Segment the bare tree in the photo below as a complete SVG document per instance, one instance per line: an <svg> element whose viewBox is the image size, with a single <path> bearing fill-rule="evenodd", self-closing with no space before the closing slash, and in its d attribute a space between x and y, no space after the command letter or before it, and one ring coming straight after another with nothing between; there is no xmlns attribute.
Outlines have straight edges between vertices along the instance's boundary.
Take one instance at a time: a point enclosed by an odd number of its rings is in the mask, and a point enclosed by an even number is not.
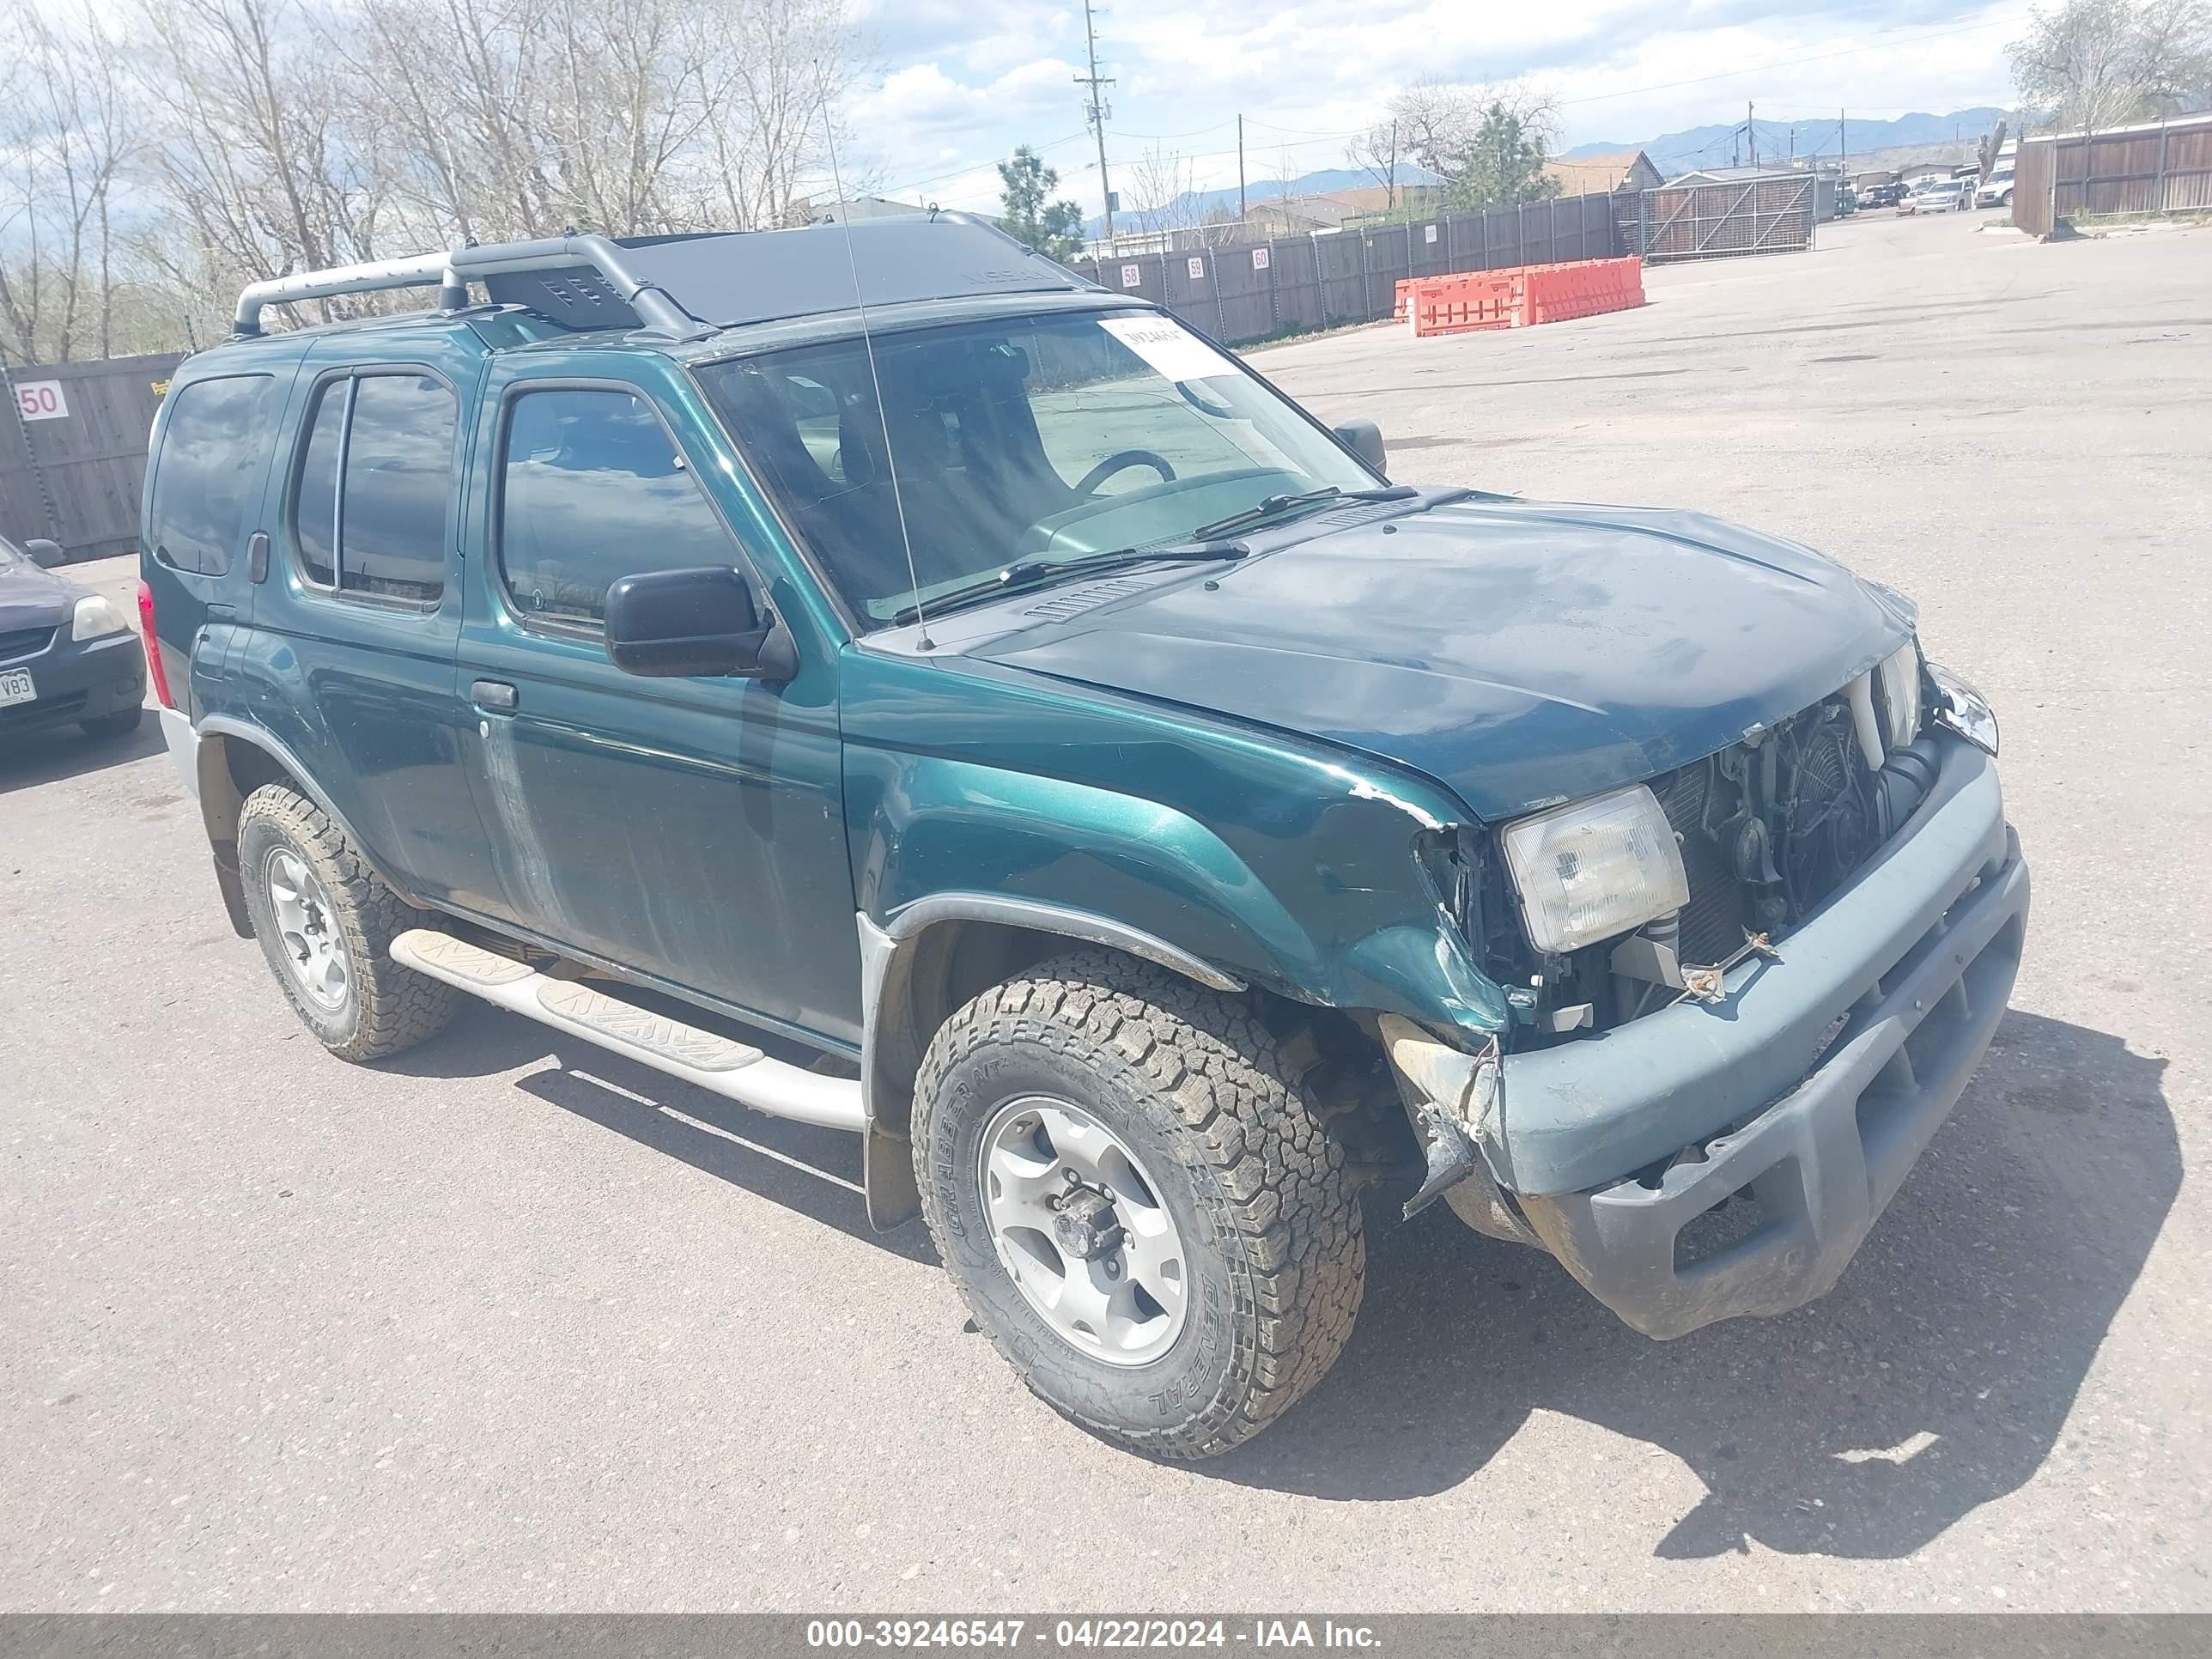
<svg viewBox="0 0 2212 1659"><path fill-rule="evenodd" d="M555 234L572 226L619 234L799 223L825 176L830 124L865 67L842 0L129 0L118 16L111 0L0 0L0 347L49 357L114 349L118 316L127 316L134 343L206 338L240 283L459 242ZM289 309L286 320L356 314L398 302L386 296L349 296ZM857 157L845 186L867 189L877 169Z"/></svg>
<svg viewBox="0 0 2212 1659"><path fill-rule="evenodd" d="M1394 93L1387 108L1398 130L1403 153L1420 167L1449 183L1458 177L1463 156L1496 110L1547 153L1557 146L1563 125L1556 97L1550 90L1522 79L1494 83L1450 82L1430 76L1408 83Z"/></svg>
<svg viewBox="0 0 2212 1659"><path fill-rule="evenodd" d="M139 122L117 33L89 5L42 12L29 0L13 0L0 15L0 46L7 63L0 76L0 346L18 362L59 362L110 354L114 335L113 280L118 251L115 222L118 185L137 151Z"/></svg>
<svg viewBox="0 0 2212 1659"><path fill-rule="evenodd" d="M1370 176L1385 189L1385 215L1395 211L1397 202L1397 185L1400 163L1400 129L1398 121L1391 120L1370 127L1346 144L1345 154L1347 165Z"/></svg>
<svg viewBox="0 0 2212 1659"><path fill-rule="evenodd" d="M253 281L295 269L345 264L374 258L393 206L391 182L373 166L374 147L348 130L343 66L319 46L295 0L142 0L142 21L158 52L159 82L150 105L162 113L152 138L156 179L181 222L163 258L178 280L196 266ZM325 318L359 309L357 301L318 301Z"/></svg>
<svg viewBox="0 0 2212 1659"><path fill-rule="evenodd" d="M1166 151L1154 143L1127 171L1131 203L1140 228L1150 234L1163 235L1189 228L1196 217L1192 164L1178 152Z"/></svg>
<svg viewBox="0 0 2212 1659"><path fill-rule="evenodd" d="M2048 110L2063 127L2094 129L2184 112L2212 92L2212 4L2206 0L2068 0L2057 10L2032 9L2027 34L2007 47L2016 83L2025 100Z"/></svg>

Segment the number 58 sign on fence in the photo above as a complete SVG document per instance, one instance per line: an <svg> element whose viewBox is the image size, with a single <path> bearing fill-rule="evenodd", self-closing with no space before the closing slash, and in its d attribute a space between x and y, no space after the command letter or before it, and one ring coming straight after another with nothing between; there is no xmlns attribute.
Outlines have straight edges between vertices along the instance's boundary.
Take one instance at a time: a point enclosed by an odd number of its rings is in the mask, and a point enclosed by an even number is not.
<svg viewBox="0 0 2212 1659"><path fill-rule="evenodd" d="M26 422L67 417L69 411L62 384L53 380L19 381L14 384L20 417Z"/></svg>

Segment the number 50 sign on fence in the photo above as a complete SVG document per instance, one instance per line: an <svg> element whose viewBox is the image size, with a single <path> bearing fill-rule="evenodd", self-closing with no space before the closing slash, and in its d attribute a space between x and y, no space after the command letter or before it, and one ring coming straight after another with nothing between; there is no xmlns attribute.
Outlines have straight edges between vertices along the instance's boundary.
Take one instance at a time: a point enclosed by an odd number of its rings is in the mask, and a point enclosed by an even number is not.
<svg viewBox="0 0 2212 1659"><path fill-rule="evenodd" d="M69 411L62 385L59 381L18 381L14 384L20 417L26 422L67 417Z"/></svg>

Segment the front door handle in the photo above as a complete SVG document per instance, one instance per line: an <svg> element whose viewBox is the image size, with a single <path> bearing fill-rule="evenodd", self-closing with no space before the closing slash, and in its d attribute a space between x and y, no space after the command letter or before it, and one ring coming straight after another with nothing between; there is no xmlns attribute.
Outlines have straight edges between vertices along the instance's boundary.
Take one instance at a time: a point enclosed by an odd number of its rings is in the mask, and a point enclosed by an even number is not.
<svg viewBox="0 0 2212 1659"><path fill-rule="evenodd" d="M472 699L477 707L488 712L511 714L517 707L518 696L516 689L512 684L477 678L471 687Z"/></svg>

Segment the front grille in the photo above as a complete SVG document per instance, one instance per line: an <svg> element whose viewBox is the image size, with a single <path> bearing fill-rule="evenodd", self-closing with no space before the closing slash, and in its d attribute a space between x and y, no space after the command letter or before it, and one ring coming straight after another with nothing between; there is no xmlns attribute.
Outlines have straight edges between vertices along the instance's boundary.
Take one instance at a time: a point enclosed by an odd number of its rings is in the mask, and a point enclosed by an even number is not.
<svg viewBox="0 0 2212 1659"><path fill-rule="evenodd" d="M0 632L0 664L38 653L47 647L57 630L53 626Z"/></svg>
<svg viewBox="0 0 2212 1659"><path fill-rule="evenodd" d="M1708 831L1707 810L1713 785L1713 768L1703 762L1654 781L1651 786L1671 828L1676 832L1689 887L1689 899L1681 914L1678 956L1686 964L1705 965L1720 962L1741 945L1752 912L1749 890L1735 878L1726 855ZM1715 822L1729 814L1715 814Z"/></svg>
<svg viewBox="0 0 2212 1659"><path fill-rule="evenodd" d="M1779 935L1846 883L1875 848L1869 775L1843 699L1838 696L1776 725L1756 751L1742 743L1650 781L1650 787L1678 840L1691 895L1680 917L1680 958L1690 965L1712 964L1729 957L1756 930Z"/></svg>

